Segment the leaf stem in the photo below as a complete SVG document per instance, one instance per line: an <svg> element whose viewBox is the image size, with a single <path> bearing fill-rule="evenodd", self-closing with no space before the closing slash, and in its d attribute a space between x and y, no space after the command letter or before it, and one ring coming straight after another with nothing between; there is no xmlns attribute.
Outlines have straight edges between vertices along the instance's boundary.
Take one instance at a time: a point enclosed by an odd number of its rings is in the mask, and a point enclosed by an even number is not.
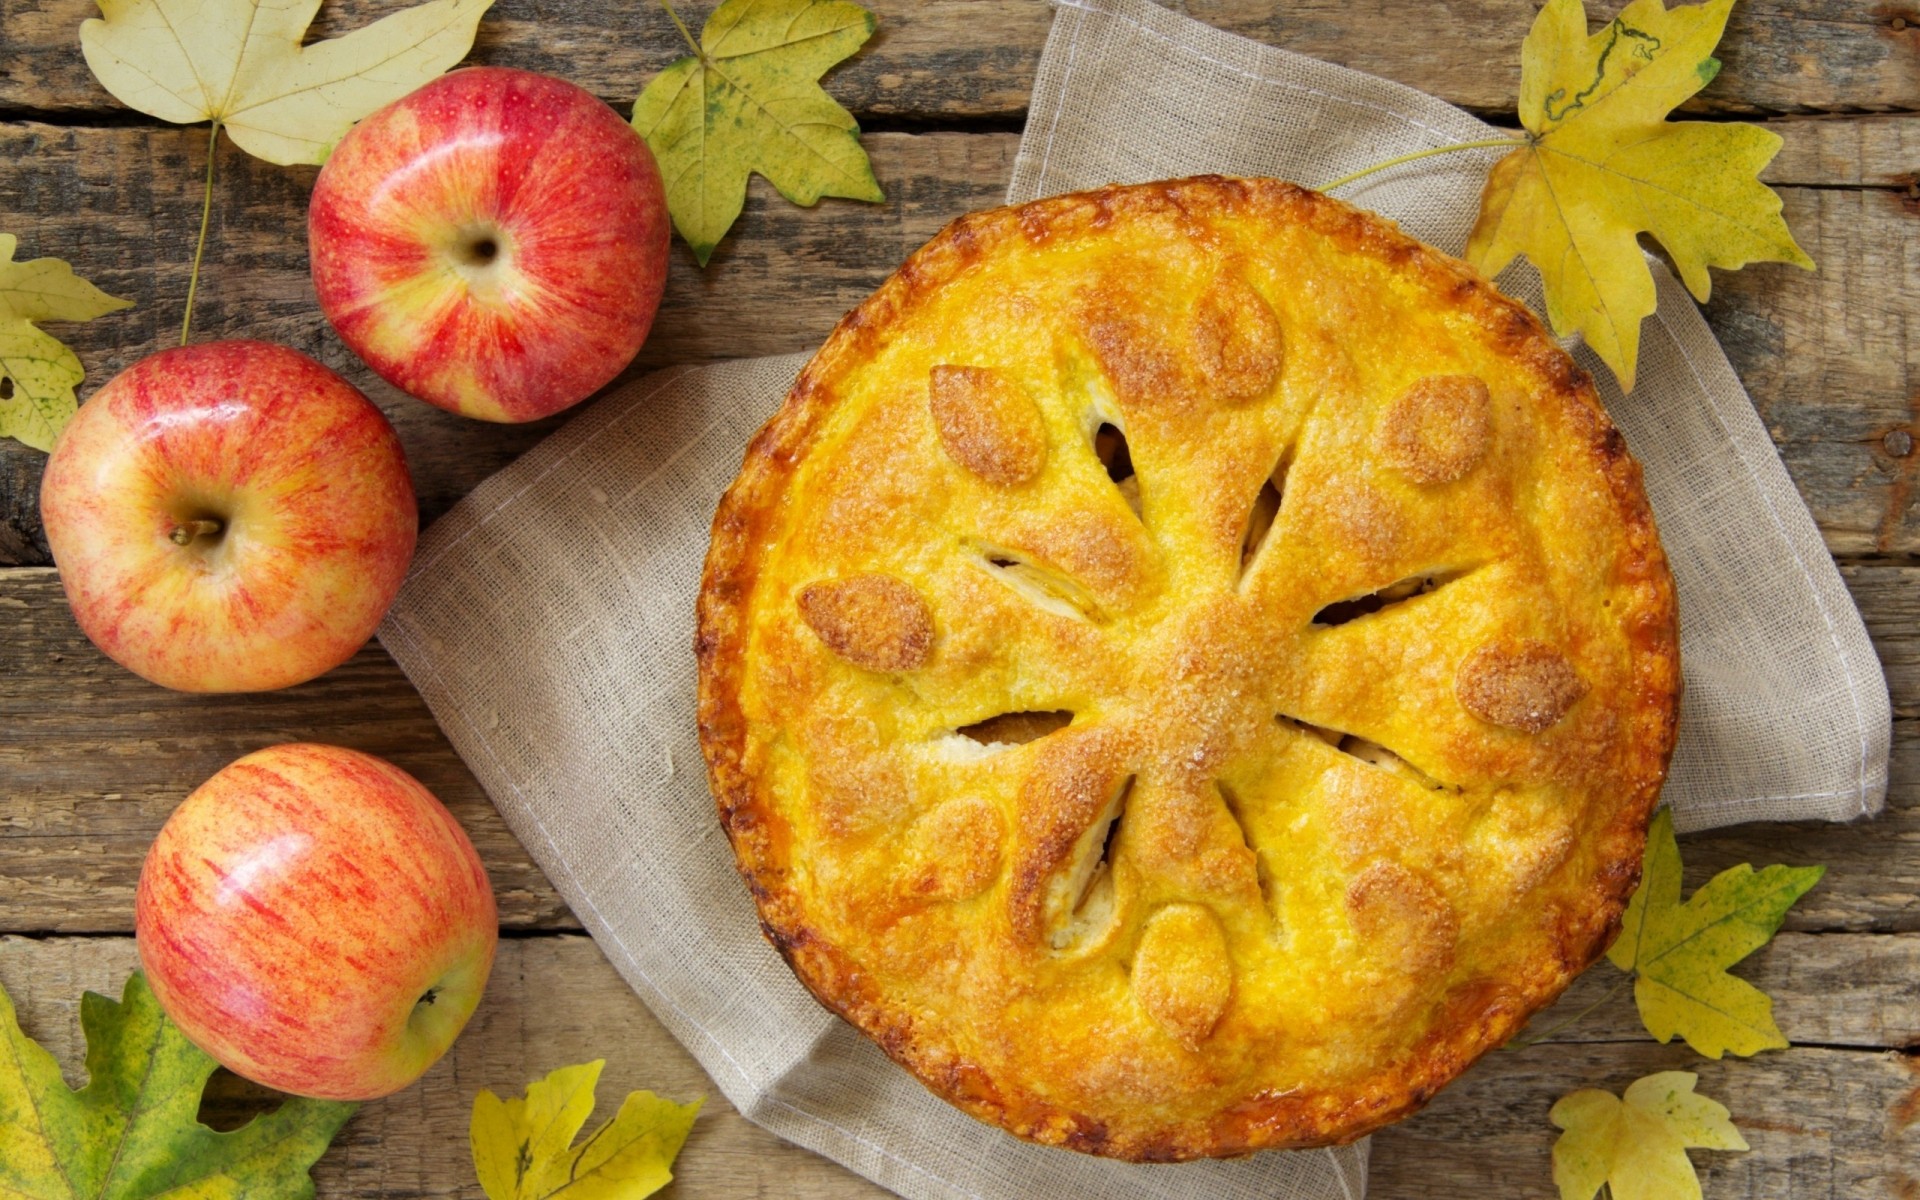
<svg viewBox="0 0 1920 1200"><path fill-rule="evenodd" d="M1397 156L1338 178L1321 186L1318 190L1328 192L1373 174L1398 165L1440 155L1469 150L1512 146L1524 141L1522 137L1509 135L1430 148Z"/></svg>
<svg viewBox="0 0 1920 1200"><path fill-rule="evenodd" d="M662 6L696 57L705 60L705 56L700 46L693 37L687 27L677 13L670 0L661 0Z"/></svg>
<svg viewBox="0 0 1920 1200"><path fill-rule="evenodd" d="M1636 977L1631 971L1622 974L1613 986L1597 1000L1571 1017L1537 1036L1523 1040L1517 1039L1506 1044L1503 1049L1517 1050L1529 1048L1546 1041L1588 1016L1610 1000L1629 982Z"/></svg>
<svg viewBox="0 0 1920 1200"><path fill-rule="evenodd" d="M192 313L209 227L220 121L211 120L203 192L203 208L197 244L192 266L181 331L181 346L187 345L189 338Z"/></svg>

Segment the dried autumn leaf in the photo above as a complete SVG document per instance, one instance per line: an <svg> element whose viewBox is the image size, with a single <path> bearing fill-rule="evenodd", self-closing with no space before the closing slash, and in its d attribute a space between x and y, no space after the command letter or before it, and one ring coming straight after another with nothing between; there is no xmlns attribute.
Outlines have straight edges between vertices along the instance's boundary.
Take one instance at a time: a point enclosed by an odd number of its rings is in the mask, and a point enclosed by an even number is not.
<svg viewBox="0 0 1920 1200"><path fill-rule="evenodd" d="M595 1107L595 1088L605 1061L564 1067L529 1085L524 1097L503 1101L488 1089L476 1096L470 1128L470 1143L479 1181L489 1200L544 1200L564 1190L567 1200L641 1200L672 1180L670 1167L690 1131L702 1101L680 1106L646 1091L631 1092L616 1115L577 1145L574 1140Z"/></svg>
<svg viewBox="0 0 1920 1200"><path fill-rule="evenodd" d="M14 235L0 233L0 375L11 389L0 397L0 436L10 436L40 451L50 450L55 437L77 409L74 389L85 376L78 357L58 340L36 327L35 322L86 321L129 306L133 302L112 297L75 275L68 263L51 257L17 263L12 260L18 242Z"/></svg>
<svg viewBox="0 0 1920 1200"><path fill-rule="evenodd" d="M76 1092L66 1086L54 1058L21 1031L10 999L0 988L0 1196L22 1200L144 1200L160 1196L230 1200L304 1200L315 1195L309 1170L357 1106L294 1098L236 1130L219 1133L197 1121L204 1085L217 1066L168 1021L138 973L128 979L121 1003L87 992L80 1005L90 1083Z"/></svg>
<svg viewBox="0 0 1920 1200"><path fill-rule="evenodd" d="M1700 1200L1702 1193L1697 1174L1686 1153L1688 1147L1740 1151L1750 1149L1721 1104L1693 1092L1697 1077L1687 1072L1662 1072L1639 1079L1627 1088L1622 1099L1602 1090L1582 1089L1565 1096L1553 1106L1549 1119L1564 1131L1553 1146L1553 1175L1562 1200L1591 1200L1603 1185L1610 1189L1611 1200Z"/></svg>
<svg viewBox="0 0 1920 1200"><path fill-rule="evenodd" d="M1716 0L1666 10L1662 0L1635 0L1608 26L1589 37L1582 0L1547 0L1523 45L1520 115L1527 134L1490 172L1467 251L1468 260L1491 277L1522 254L1541 272L1552 328L1562 336L1577 330L1629 391L1634 383L1641 320L1656 309L1655 285L1636 238L1644 230L1660 240L1692 294L1704 303L1711 291L1710 267L1737 268L1751 262L1780 261L1812 268L1780 216L1781 199L1756 178L1782 145L1778 135L1751 124L1666 122L1666 113L1707 85L1720 69L1713 55L1734 0Z"/></svg>
<svg viewBox="0 0 1920 1200"><path fill-rule="evenodd" d="M86 60L100 83L119 100L138 111L173 123L219 122L245 152L277 164L319 164L356 121L405 95L457 63L470 49L481 17L493 0L433 0L388 16L336 39L301 45L321 0L98 0L102 16L82 23L81 40Z"/></svg>
<svg viewBox="0 0 1920 1200"><path fill-rule="evenodd" d="M858 123L816 83L824 72L859 49L876 27L871 12L845 0L725 0L708 18L694 54L675 61L650 82L636 101L631 123L659 159L673 223L703 266L742 210L749 174L761 173L791 202L809 207L825 195L879 203L884 197L858 136Z"/></svg>
<svg viewBox="0 0 1920 1200"><path fill-rule="evenodd" d="M1696 1052L1718 1060L1726 1051L1742 1057L1789 1045L1772 1018L1772 1000L1754 986L1727 973L1727 969L1767 943L1777 931L1794 902L1820 880L1826 868L1770 866L1756 873L1748 863L1726 869L1681 904L1681 861L1669 810L1661 809L1650 831L1639 886L1629 902L1621 935L1607 953L1614 966L1636 974L1635 997L1645 1027L1663 1044L1679 1033Z"/></svg>

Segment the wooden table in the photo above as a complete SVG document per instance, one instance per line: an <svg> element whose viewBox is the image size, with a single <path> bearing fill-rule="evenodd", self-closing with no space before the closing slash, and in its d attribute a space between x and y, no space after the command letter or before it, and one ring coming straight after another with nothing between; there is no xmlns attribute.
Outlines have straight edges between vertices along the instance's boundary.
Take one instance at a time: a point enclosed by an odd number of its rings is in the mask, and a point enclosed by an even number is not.
<svg viewBox="0 0 1920 1200"><path fill-rule="evenodd" d="M1711 1197L1920 1197L1920 886L1920 490L1920 15L1906 1L1748 0L1733 14L1719 78L1689 111L1762 120L1786 139L1769 175L1818 274L1769 265L1718 277L1707 314L1759 408L1866 617L1892 684L1896 723L1889 811L1869 827L1753 826L1685 839L1689 888L1731 862L1829 863L1828 877L1741 973L1769 991L1794 1048L1748 1061L1710 1062L1645 1036L1624 993L1550 1045L1492 1054L1418 1116L1375 1139L1375 1197L1548 1195L1549 1104L1576 1085L1618 1088L1649 1069L1696 1069L1753 1143L1748 1155L1697 1153ZM881 1195L879 1189L750 1125L734 1113L621 982L505 827L388 656L375 644L323 679L279 694L192 697L155 689L103 659L74 627L36 516L41 454L0 441L0 932L0 976L32 1032L79 1074L77 999L83 988L115 992L136 960L130 933L135 877L149 841L179 799L228 760L269 743L306 738L358 747L399 762L445 799L475 837L499 894L504 940L487 1001L453 1053L412 1090L364 1109L316 1171L322 1196L480 1196L467 1158L465 1124L477 1088L513 1089L556 1065L604 1055L603 1106L634 1086L709 1099L670 1195L696 1197ZM806 349L941 223L1002 196L1049 15L1041 0L878 0L879 35L829 82L861 121L888 203L794 209L757 180L744 217L704 273L676 241L667 299L636 373L672 363ZM89 77L76 38L92 0L0 0L0 228L22 237L20 257L58 255L136 309L59 332L81 352L92 386L176 338L198 213L205 130L165 126L119 108ZM268 167L223 144L208 266L194 320L197 335L269 337L312 353L364 388L396 422L429 520L558 425L509 428L465 422L395 393L343 348L317 312L307 274L303 211L314 171ZM1187 0L1192 15L1253 37L1394 78L1510 123L1529 0L1459 0L1444 6L1370 0ZM501 0L484 23L474 59L565 74L626 111L641 84L681 50L665 15L644 4ZM395 5L330 2L315 32L339 32ZM1582 1007L1614 981L1606 966L1576 984L1560 1011Z"/></svg>

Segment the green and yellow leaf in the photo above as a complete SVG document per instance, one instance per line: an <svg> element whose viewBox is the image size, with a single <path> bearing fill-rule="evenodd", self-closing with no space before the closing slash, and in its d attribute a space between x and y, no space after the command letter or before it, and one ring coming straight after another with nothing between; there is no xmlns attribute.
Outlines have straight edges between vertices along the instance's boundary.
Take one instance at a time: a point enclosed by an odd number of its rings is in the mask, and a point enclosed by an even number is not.
<svg viewBox="0 0 1920 1200"><path fill-rule="evenodd" d="M1520 113L1526 136L1490 173L1466 256L1490 276L1524 254L1542 274L1551 325L1561 335L1578 331L1629 391L1634 383L1641 320L1656 309L1655 285L1637 240L1642 231L1660 240L1690 291L1703 302L1711 294L1709 267L1738 268L1750 262L1778 261L1813 267L1781 219L1781 200L1757 178L1782 145L1775 133L1744 123L1668 123L1666 114L1711 82L1721 65L1713 56L1734 0L1666 8L1662 0L1633 0L1612 23L1590 36L1582 0L1547 0L1523 45Z"/></svg>
<svg viewBox="0 0 1920 1200"><path fill-rule="evenodd" d="M140 974L130 976L120 1003L89 992L82 998L81 1019L88 1046L88 1084L78 1092L66 1087L55 1059L23 1033L9 997L0 989L0 1195L21 1200L146 1200L157 1195L184 1200L304 1200L315 1195L309 1170L357 1106L297 1098L231 1132L217 1132L197 1121L204 1085L217 1066L166 1019Z"/></svg>
<svg viewBox="0 0 1920 1200"><path fill-rule="evenodd" d="M120 101L139 111L172 123L220 122L243 151L276 164L319 164L355 122L414 90L459 62L471 48L480 19L493 0L434 0L390 15L338 38L301 45L321 0L98 0L102 16L82 23L81 40L85 58L99 82Z"/></svg>
<svg viewBox="0 0 1920 1200"><path fill-rule="evenodd" d="M1698 1053L1718 1060L1726 1051L1742 1057L1789 1045L1773 1019L1771 998L1726 970L1766 944L1778 930L1791 906L1820 880L1826 868L1771 866L1757 872L1747 863L1726 869L1681 904L1681 860L1669 810L1661 809L1650 829L1640 884L1627 907L1621 935L1608 952L1608 959L1621 970L1635 973L1635 998L1645 1027L1663 1044L1679 1034Z"/></svg>
<svg viewBox="0 0 1920 1200"><path fill-rule="evenodd" d="M595 1090L604 1061L560 1068L528 1086L524 1097L504 1101L487 1089L475 1098L469 1138L480 1185L490 1200L545 1200L564 1191L567 1200L640 1200L672 1181L671 1165L690 1131L702 1101L680 1106L646 1091L631 1092L615 1116L576 1145L575 1139L595 1107Z"/></svg>
<svg viewBox="0 0 1920 1200"><path fill-rule="evenodd" d="M1611 1200L1701 1200L1700 1180L1686 1152L1690 1148L1745 1151L1749 1148L1722 1105L1694 1092L1697 1076L1684 1072L1663 1072L1641 1078L1627 1088L1623 1099L1601 1090L1583 1089L1563 1097L1549 1112L1553 1124L1563 1130L1552 1151L1554 1178L1561 1200L1591 1200L1603 1185L1610 1189Z"/></svg>
<svg viewBox="0 0 1920 1200"><path fill-rule="evenodd" d="M11 234L0 234L0 381L0 436L9 436L39 450L50 450L55 437L76 411L75 389L85 377L80 361L68 347L36 326L37 322L80 322L131 306L132 302L112 297L75 275L68 263L52 257L14 263L17 238Z"/></svg>
<svg viewBox="0 0 1920 1200"><path fill-rule="evenodd" d="M703 266L741 211L750 174L759 172L791 202L809 207L825 195L879 203L885 198L858 138L858 123L817 82L824 72L859 49L876 27L872 13L846 0L725 0L706 21L696 53L672 63L649 83L637 99L631 121L659 160L673 223Z"/></svg>

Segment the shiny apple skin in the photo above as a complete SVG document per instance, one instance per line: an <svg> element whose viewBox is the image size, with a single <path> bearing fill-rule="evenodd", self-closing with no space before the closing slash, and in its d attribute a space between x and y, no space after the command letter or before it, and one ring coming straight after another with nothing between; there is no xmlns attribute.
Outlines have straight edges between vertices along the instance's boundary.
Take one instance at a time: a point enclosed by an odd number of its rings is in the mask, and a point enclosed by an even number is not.
<svg viewBox="0 0 1920 1200"><path fill-rule="evenodd" d="M287 744L251 753L221 770L187 798L164 825L145 862L137 891L135 921L141 965L162 1007L189 1040L236 1074L284 1092L323 1099L362 1100L387 1095L411 1084L451 1046L482 997L499 934L494 897L478 856L457 822L428 790L397 766L358 751L316 744Z"/></svg>
<svg viewBox="0 0 1920 1200"><path fill-rule="evenodd" d="M446 74L362 121L336 146L316 180L309 207L310 267L321 308L346 344L387 380L415 397L466 416L501 422L530 421L568 408L613 380L637 354L651 327L667 274L669 223L660 173L644 140L606 104L570 82L511 68L477 67Z"/></svg>
<svg viewBox="0 0 1920 1200"><path fill-rule="evenodd" d="M83 631L107 655L154 683L185 691L224 692L274 689L308 680L343 662L368 641L403 580L417 538L418 512L401 445L386 418L352 385L311 358L284 347L258 341L230 340L164 350L131 365L84 404L56 441L42 480L40 514L73 613ZM222 529L176 545L175 534L196 518L216 518Z"/></svg>

